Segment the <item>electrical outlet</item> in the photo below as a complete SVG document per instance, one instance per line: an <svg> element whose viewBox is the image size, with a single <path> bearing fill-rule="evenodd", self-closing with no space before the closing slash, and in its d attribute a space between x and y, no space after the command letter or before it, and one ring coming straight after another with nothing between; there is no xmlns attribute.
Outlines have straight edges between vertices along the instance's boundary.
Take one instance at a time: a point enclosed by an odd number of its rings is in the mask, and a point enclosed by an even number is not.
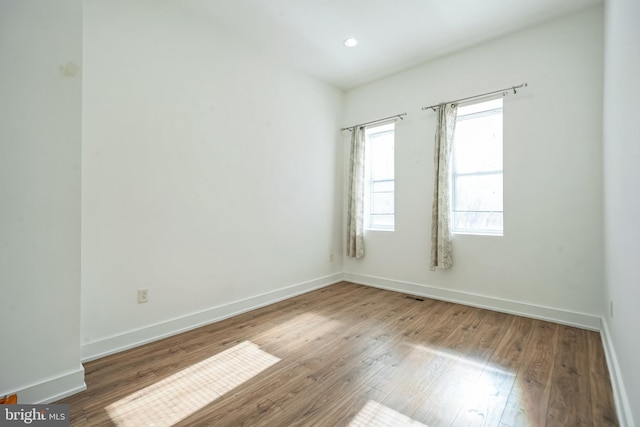
<svg viewBox="0 0 640 427"><path fill-rule="evenodd" d="M138 292L138 302L139 304L148 302L148 289L144 288L146 289L139 289Z"/></svg>
<svg viewBox="0 0 640 427"><path fill-rule="evenodd" d="M329 258L329 262L333 262L334 260L334 254L332 253L330 253Z"/></svg>

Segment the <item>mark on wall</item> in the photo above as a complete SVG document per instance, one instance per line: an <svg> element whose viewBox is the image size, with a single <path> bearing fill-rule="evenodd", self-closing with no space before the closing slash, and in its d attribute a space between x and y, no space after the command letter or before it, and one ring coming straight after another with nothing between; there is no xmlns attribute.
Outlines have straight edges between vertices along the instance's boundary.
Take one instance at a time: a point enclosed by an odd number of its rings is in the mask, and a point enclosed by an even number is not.
<svg viewBox="0 0 640 427"><path fill-rule="evenodd" d="M59 67L60 74L64 77L75 77L78 73L79 69L78 66L71 61L64 65Z"/></svg>

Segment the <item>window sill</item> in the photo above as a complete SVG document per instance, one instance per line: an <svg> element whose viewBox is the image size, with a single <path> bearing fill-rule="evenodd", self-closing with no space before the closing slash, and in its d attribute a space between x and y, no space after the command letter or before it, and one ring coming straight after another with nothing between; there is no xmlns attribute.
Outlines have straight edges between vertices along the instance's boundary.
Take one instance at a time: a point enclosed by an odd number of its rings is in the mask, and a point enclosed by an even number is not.
<svg viewBox="0 0 640 427"><path fill-rule="evenodd" d="M478 236L499 237L503 237L505 233L501 232L493 232L471 231L452 231L453 236L454 235L467 235Z"/></svg>

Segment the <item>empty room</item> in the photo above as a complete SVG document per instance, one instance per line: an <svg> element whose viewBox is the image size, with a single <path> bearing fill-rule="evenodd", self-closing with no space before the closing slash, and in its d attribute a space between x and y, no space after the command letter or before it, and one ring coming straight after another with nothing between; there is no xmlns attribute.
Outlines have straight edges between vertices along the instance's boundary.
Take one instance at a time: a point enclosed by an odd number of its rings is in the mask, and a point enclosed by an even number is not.
<svg viewBox="0 0 640 427"><path fill-rule="evenodd" d="M540 426L636 426L640 419L640 309L640 144L637 120L640 95L640 3L636 0L339 1L327 0L0 0L0 401L19 405L2 405L0 424L41 405L60 411L67 425L88 426Z"/></svg>

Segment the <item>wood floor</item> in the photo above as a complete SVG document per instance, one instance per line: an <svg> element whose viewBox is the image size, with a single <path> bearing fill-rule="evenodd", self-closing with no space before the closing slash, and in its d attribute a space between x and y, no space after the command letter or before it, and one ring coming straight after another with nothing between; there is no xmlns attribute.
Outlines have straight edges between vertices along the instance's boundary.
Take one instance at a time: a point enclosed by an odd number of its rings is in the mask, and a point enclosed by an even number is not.
<svg viewBox="0 0 640 427"><path fill-rule="evenodd" d="M538 426L599 426L618 425L600 335L596 332L429 299L413 299L406 295L343 282L217 323L85 364L87 390L57 403L70 403L71 425L212 426L496 426L503 427Z"/></svg>

